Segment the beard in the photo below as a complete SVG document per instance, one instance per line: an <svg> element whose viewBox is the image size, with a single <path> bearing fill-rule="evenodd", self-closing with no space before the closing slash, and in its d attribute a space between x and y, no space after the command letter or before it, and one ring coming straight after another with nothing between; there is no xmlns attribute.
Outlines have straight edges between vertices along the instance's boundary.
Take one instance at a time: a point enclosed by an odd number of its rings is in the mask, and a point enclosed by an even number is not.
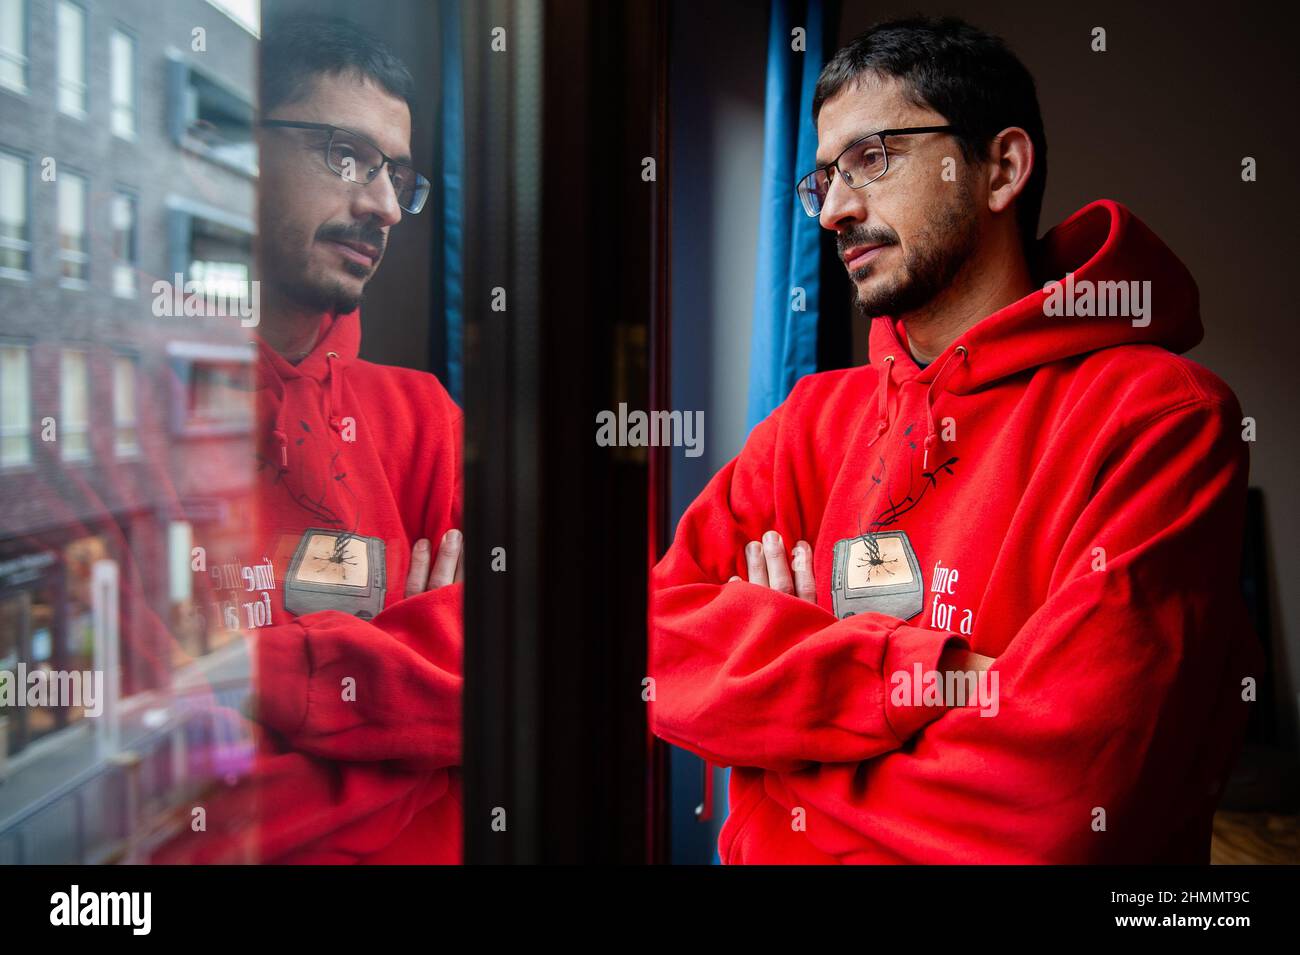
<svg viewBox="0 0 1300 955"><path fill-rule="evenodd" d="M886 281L865 293L857 282L879 272L879 267L872 262L849 274L855 292L854 307L866 317L903 315L924 308L950 287L963 266L973 255L979 241L979 228L969 189L963 186L959 195L912 238L900 269ZM837 244L841 255L851 247L862 244L899 245L897 233L887 228L855 229L839 234Z"/></svg>
<svg viewBox="0 0 1300 955"><path fill-rule="evenodd" d="M276 230L267 246L264 259L267 275L284 298L305 309L342 315L354 311L362 302L365 284L358 291L346 286L340 280L314 274L310 258L311 248L318 241L341 240L367 243L379 250L379 257L370 268L347 260L342 265L346 272L362 280L373 274L382 258L387 237L378 227L363 225L351 227L328 223L318 229L310 244L303 240L303 234L289 226Z"/></svg>

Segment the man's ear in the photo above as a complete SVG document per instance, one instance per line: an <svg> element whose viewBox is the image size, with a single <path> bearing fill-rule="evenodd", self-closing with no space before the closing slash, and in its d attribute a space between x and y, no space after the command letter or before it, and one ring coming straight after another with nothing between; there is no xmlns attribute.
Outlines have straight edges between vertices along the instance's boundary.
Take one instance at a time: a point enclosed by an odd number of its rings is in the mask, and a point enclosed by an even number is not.
<svg viewBox="0 0 1300 955"><path fill-rule="evenodd" d="M1000 213L1008 209L1026 186L1032 170L1035 157L1033 144L1027 132L1019 127L1010 127L1001 131L993 140L989 148L988 167L989 208L992 212Z"/></svg>

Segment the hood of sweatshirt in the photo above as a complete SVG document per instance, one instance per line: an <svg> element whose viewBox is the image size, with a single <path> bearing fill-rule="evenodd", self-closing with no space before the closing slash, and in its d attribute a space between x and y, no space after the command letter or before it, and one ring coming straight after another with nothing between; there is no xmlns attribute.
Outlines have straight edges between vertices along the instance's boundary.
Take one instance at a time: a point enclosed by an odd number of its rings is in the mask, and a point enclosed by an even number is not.
<svg viewBox="0 0 1300 955"><path fill-rule="evenodd" d="M1180 355L1198 344L1203 336L1197 285L1188 270L1172 251L1123 205L1111 200L1098 200L1087 205L1042 237L1039 272L1042 287L979 321L950 344L943 353L921 370L910 354L902 321L884 315L873 320L870 335L871 361L884 364L879 382L877 433L884 434L890 426L890 393L905 380L929 385L926 448L930 452L938 442L932 408L937 391L968 394L1003 379L1061 360L1120 345L1150 344Z"/></svg>
<svg viewBox="0 0 1300 955"><path fill-rule="evenodd" d="M360 311L336 316L322 314L319 319L323 330L311 352L299 364L293 364L260 339L257 367L258 467L274 476L272 482L283 485L295 507L281 507L278 514L266 514L265 526L294 525L307 516L317 525L353 532L357 531L358 503L355 494L348 493L345 468L337 468L346 446L344 430L350 419L344 405L344 382L348 367L358 359L360 340Z"/></svg>

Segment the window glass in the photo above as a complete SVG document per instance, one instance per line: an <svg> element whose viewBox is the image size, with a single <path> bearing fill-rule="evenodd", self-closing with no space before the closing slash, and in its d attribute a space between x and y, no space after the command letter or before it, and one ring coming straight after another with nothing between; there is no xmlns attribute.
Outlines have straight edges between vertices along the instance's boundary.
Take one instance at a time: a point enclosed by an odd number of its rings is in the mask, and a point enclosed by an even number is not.
<svg viewBox="0 0 1300 955"><path fill-rule="evenodd" d="M60 0L57 7L58 53L58 107L61 112L78 117L85 116L87 90L85 77L86 63L86 41L85 12L81 7L66 0Z"/></svg>
<svg viewBox="0 0 1300 955"><path fill-rule="evenodd" d="M114 133L125 138L133 138L135 134L136 115L135 96L135 51L133 38L115 29L110 38L110 59L111 127Z"/></svg>
<svg viewBox="0 0 1300 955"><path fill-rule="evenodd" d="M27 29L26 18L27 0L0 0L0 85L16 92L27 92Z"/></svg>

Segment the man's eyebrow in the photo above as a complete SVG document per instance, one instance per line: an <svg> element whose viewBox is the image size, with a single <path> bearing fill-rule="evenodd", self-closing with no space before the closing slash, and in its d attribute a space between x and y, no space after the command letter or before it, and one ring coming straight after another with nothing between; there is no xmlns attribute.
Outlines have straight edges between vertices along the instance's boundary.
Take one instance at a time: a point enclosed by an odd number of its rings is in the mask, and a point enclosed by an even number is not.
<svg viewBox="0 0 1300 955"><path fill-rule="evenodd" d="M383 148L379 145L375 137L367 132L355 128L340 126L339 128L364 139L383 152ZM409 153L403 153L399 155L395 155L388 157L395 162L404 165L412 166L412 158Z"/></svg>
<svg viewBox="0 0 1300 955"><path fill-rule="evenodd" d="M855 135L845 143L833 158L837 158L847 149L856 143L870 136L879 131L879 127ZM816 154L814 160L818 169L830 164L831 160L822 158L822 154Z"/></svg>

